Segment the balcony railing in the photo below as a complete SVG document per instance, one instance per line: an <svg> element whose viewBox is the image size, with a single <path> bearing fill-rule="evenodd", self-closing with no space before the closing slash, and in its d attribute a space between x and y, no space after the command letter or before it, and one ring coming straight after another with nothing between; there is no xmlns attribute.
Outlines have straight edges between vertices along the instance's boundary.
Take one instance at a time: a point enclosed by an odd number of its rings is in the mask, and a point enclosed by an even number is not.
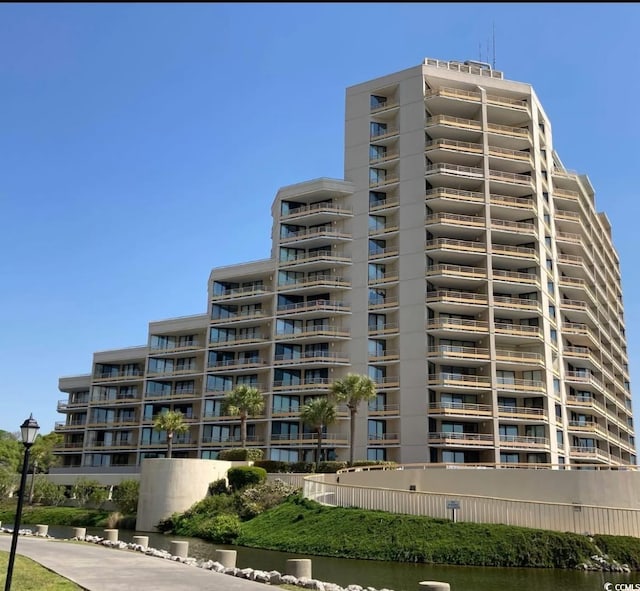
<svg viewBox="0 0 640 591"><path fill-rule="evenodd" d="M549 440L544 437L521 436L505 435L500 435L500 443L506 446L521 447L519 446L528 447L549 447Z"/></svg>
<svg viewBox="0 0 640 591"><path fill-rule="evenodd" d="M452 432L428 432L428 439L430 443L454 443L458 445L471 445L475 446L479 445L483 446L492 445L494 441L494 436L491 434L471 433Z"/></svg>
<svg viewBox="0 0 640 591"><path fill-rule="evenodd" d="M432 224L444 223L458 225L478 227L485 228L485 218L480 216L472 216L455 214L444 212L427 215L425 219L425 224L429 225Z"/></svg>
<svg viewBox="0 0 640 591"><path fill-rule="evenodd" d="M484 243L460 240L445 238L435 238L437 239L428 240L425 246L426 250L432 250L437 249L462 251L477 253L484 253L486 250L486 246Z"/></svg>
<svg viewBox="0 0 640 591"><path fill-rule="evenodd" d="M429 403L429 410L431 414L449 414L458 416L462 415L477 416L487 416L492 414L493 407L491 405L470 403L446 402L440 401L442 402Z"/></svg>
<svg viewBox="0 0 640 591"><path fill-rule="evenodd" d="M348 287L351 283L340 276L322 275L315 275L317 276L308 277L295 281L290 281L277 287L280 290L306 287L321 286L325 285L330 286Z"/></svg>
<svg viewBox="0 0 640 591"><path fill-rule="evenodd" d="M498 269L493 269L493 277L498 280L503 279L507 279L507 280L520 283L537 284L539 280L538 279L537 275L528 273L523 273Z"/></svg>
<svg viewBox="0 0 640 591"><path fill-rule="evenodd" d="M374 140L375 139L381 139L397 135L399 131L397 127L388 125L386 129L380 129L376 131L372 131L370 134L370 139Z"/></svg>
<svg viewBox="0 0 640 591"><path fill-rule="evenodd" d="M540 303L536 300L521 298L515 298L503 296L494 296L494 302L497 307L501 307L519 309L540 310Z"/></svg>
<svg viewBox="0 0 640 591"><path fill-rule="evenodd" d="M314 203L307 205L298 207L291 209L285 214L281 216L281 219L287 219L315 213L332 213L348 215L353 214L350 209L331 203Z"/></svg>
<svg viewBox="0 0 640 591"><path fill-rule="evenodd" d="M482 278L487 278L487 270L483 268L479 267L464 266L448 264L436 264L428 267L426 271L426 276L437 275L447 275L463 277Z"/></svg>
<svg viewBox="0 0 640 591"><path fill-rule="evenodd" d="M535 233L536 229L534 223L524 222L518 222L509 220L497 219L491 219L491 228L495 230L504 230L513 232L524 233Z"/></svg>
<svg viewBox="0 0 640 591"><path fill-rule="evenodd" d="M498 390L519 391L537 391L544 392L545 388L544 382L538 380L510 378L499 378L497 380L496 386Z"/></svg>
<svg viewBox="0 0 640 591"><path fill-rule="evenodd" d="M441 373L431 374L428 377L428 385L457 386L467 386L483 388L491 388L491 380L489 376L468 375L451 373L439 372Z"/></svg>
<svg viewBox="0 0 640 591"><path fill-rule="evenodd" d="M277 313L291 313L312 311L347 312L350 310L350 306L346 303L341 301L325 300L312 300L314 301L300 302L281 305L277 307Z"/></svg>
<svg viewBox="0 0 640 591"><path fill-rule="evenodd" d="M511 406L499 405L498 410L499 416L514 418L522 418L539 420L540 417L544 417L545 410L541 408L533 408L517 406Z"/></svg>
<svg viewBox="0 0 640 591"><path fill-rule="evenodd" d="M251 296L264 295L271 293L269 289L263 286L248 286L246 287L232 288L226 289L219 293L212 295L212 300L216 300L227 299Z"/></svg>
<svg viewBox="0 0 640 591"><path fill-rule="evenodd" d="M471 292L464 292L441 290L427 292L426 299L427 303L439 302L446 303L460 303L476 305L486 305L488 301L488 297L487 294L483 294Z"/></svg>
<svg viewBox="0 0 640 591"><path fill-rule="evenodd" d="M138 379L142 377L143 373L141 370L125 370L127 371L105 372L96 372L94 375L94 381L102 381L134 379Z"/></svg>
<svg viewBox="0 0 640 591"><path fill-rule="evenodd" d="M505 135L512 136L520 138L530 139L530 131L526 128L522 128L492 123L488 123L487 128L488 132L495 133L501 135Z"/></svg>
<svg viewBox="0 0 640 591"><path fill-rule="evenodd" d="M489 358L489 349L483 348L463 347L451 345L440 345L436 346L428 347L427 354L430 357L443 357L464 358L487 359Z"/></svg>
<svg viewBox="0 0 640 591"><path fill-rule="evenodd" d="M484 202L485 198L484 194L479 192L475 192L443 187L439 187L437 188L433 188L428 190L425 195L426 200L441 198L452 199L464 201L479 202Z"/></svg>
<svg viewBox="0 0 640 591"><path fill-rule="evenodd" d="M311 228L287 233L286 236L280 236L280 242L283 243L310 238L315 238L320 236L328 238L335 238L350 239L351 235L331 226L325 226L327 227L315 228Z"/></svg>
<svg viewBox="0 0 640 591"><path fill-rule="evenodd" d="M480 121L461 118L445 115L437 115L432 117L427 118L425 122L426 127L431 127L437 125L443 125L476 131L482 131L482 125Z"/></svg>
<svg viewBox="0 0 640 591"><path fill-rule="evenodd" d="M496 352L496 361L512 361L530 363L542 363L544 359L540 353L505 350L498 349Z"/></svg>
<svg viewBox="0 0 640 591"><path fill-rule="evenodd" d="M526 325L521 325L506 323L495 323L495 330L496 334L507 335L541 337L541 332L539 327Z"/></svg>
<svg viewBox="0 0 640 591"><path fill-rule="evenodd" d="M478 321L453 318L432 318L427 321L426 326L427 330L447 329L454 330L458 330L476 332L488 332L488 323L485 321Z"/></svg>

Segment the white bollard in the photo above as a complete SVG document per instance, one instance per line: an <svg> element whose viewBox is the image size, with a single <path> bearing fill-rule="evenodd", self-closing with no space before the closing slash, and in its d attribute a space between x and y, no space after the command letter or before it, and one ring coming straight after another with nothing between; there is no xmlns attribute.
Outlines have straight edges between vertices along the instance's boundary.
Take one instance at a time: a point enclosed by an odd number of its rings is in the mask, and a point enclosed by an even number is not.
<svg viewBox="0 0 640 591"><path fill-rule="evenodd" d="M104 529L105 539L111 542L117 542L118 540L118 536L119 530L117 529Z"/></svg>
<svg viewBox="0 0 640 591"><path fill-rule="evenodd" d="M445 582L427 581L419 582L419 591L450 591L450 584Z"/></svg>
<svg viewBox="0 0 640 591"><path fill-rule="evenodd" d="M73 530L73 537L82 540L84 540L86 536L86 528L80 527L74 527Z"/></svg>
<svg viewBox="0 0 640 591"><path fill-rule="evenodd" d="M48 533L48 525L38 524L34 527L36 527L36 535L46 536Z"/></svg>
<svg viewBox="0 0 640 591"><path fill-rule="evenodd" d="M189 542L187 541L170 541L170 553L172 556L176 556L180 558L187 558L188 554L188 550Z"/></svg>
<svg viewBox="0 0 640 591"><path fill-rule="evenodd" d="M309 559L288 559L286 562L286 574L291 575L297 578L312 578L312 561Z"/></svg>
<svg viewBox="0 0 640 591"><path fill-rule="evenodd" d="M144 549L148 548L149 541L149 537L147 536L133 536L132 541L133 544L141 545Z"/></svg>
<svg viewBox="0 0 640 591"><path fill-rule="evenodd" d="M228 550L216 549L215 554L215 561L216 561L226 568L235 568L236 564L237 555L237 551L233 550Z"/></svg>

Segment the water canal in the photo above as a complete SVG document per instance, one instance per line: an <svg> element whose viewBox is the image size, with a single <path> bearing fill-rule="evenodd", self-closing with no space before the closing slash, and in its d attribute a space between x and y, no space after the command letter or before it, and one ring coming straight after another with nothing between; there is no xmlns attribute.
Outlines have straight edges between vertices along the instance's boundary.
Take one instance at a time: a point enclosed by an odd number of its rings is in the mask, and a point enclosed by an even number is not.
<svg viewBox="0 0 640 591"><path fill-rule="evenodd" d="M601 573L548 569L510 569L506 568L446 566L346 559L302 555L211 543L195 538L120 530L119 539L129 543L134 535L148 535L150 547L169 550L171 540L189 540L189 555L196 558L213 559L215 549L233 549L238 552L237 567L285 572L286 560L290 558L312 558L314 578L344 586L354 583L363 587L387 588L396 591L417 591L419 582L425 580L444 581L450 583L452 591L603 591L606 582L640 585L640 572L628 574ZM58 538L72 537L72 528L65 526L49 526L49 535ZM103 536L103 530L98 528L87 528L87 534Z"/></svg>

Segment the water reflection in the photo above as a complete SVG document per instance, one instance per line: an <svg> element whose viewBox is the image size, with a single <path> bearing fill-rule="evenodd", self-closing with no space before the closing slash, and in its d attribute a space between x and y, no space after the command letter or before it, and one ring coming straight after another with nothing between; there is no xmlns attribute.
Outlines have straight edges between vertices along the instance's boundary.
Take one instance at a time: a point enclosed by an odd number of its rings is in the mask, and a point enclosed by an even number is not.
<svg viewBox="0 0 640 591"><path fill-rule="evenodd" d="M189 540L189 555L197 558L210 559L215 558L215 549L233 549L238 552L237 567L285 572L286 560L290 558L311 558L313 562L313 577L345 587L350 584L391 589L395 591L417 591L419 582L425 580L444 581L450 583L452 591L576 591L603 591L605 582L635 584L640 582L640 573L622 574L585 572L548 569L513 569L486 567L433 566L432 565L346 559L312 556L209 543L199 539L178 536L120 530L119 540L130 542L135 534L149 536L149 546L169 550L171 540ZM65 526L49 526L49 535L62 538L73 536L72 528ZM87 528L87 534L103 536L103 528Z"/></svg>

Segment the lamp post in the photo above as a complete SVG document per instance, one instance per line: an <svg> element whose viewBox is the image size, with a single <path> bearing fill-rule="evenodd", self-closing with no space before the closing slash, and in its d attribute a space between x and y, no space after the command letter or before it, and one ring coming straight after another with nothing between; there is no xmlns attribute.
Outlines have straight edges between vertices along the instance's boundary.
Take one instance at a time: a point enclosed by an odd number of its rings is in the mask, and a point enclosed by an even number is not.
<svg viewBox="0 0 640 591"><path fill-rule="evenodd" d="M23 505L24 495L26 491L26 480L28 468L30 449L36 438L39 428L38 424L31 414L29 418L25 420L20 427L22 442L25 448L19 493L14 526L12 537L12 541L9 558L5 586L5 591L10 591L18 538L18 533L20 524Z"/></svg>

